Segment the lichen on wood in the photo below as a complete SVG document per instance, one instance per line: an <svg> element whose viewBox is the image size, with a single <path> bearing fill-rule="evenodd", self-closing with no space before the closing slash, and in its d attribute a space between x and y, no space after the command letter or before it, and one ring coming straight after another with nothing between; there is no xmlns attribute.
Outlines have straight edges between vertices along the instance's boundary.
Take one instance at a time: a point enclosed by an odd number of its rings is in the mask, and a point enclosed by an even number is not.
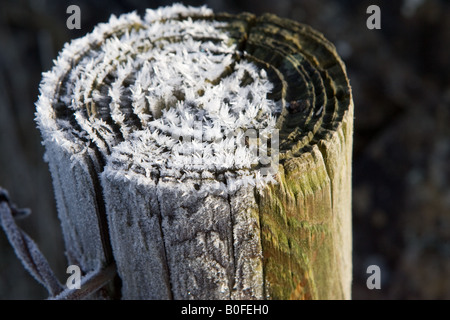
<svg viewBox="0 0 450 320"><path fill-rule="evenodd" d="M121 282L121 294L123 299L341 299L350 297L351 269L351 163L353 106L350 87L343 64L331 43L310 27L269 14L258 17L246 13L238 15L216 14L206 7L197 8L175 5L149 11L143 19L134 13L111 18L108 23L97 26L93 32L65 46L51 71L43 75L37 107L37 121L43 137L70 263L77 263L86 272L115 262ZM259 154L248 147L259 140ZM263 160L263 148L268 150L269 165ZM270 137L264 148L263 137ZM247 134L257 131L257 138Z"/></svg>

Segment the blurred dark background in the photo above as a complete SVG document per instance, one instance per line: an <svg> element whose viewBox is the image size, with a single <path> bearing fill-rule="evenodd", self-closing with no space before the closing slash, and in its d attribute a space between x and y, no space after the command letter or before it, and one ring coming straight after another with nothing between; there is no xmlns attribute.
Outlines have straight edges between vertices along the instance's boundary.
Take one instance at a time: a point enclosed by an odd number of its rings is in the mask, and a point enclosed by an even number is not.
<svg viewBox="0 0 450 320"><path fill-rule="evenodd" d="M450 42L450 2L441 0L363 1L300 0L212 0L208 1L183 1L190 5L206 4L216 11L261 13L270 12L308 24L320 31L335 44L346 65L353 89L355 108L354 156L353 173L354 299L450 299ZM0 0L0 186L6 188L18 206L31 208L34 214L19 223L37 242L61 280L66 279L64 250L49 171L43 160L43 148L34 120L34 104L37 99L41 72L48 70L65 42L90 32L96 23L107 21L112 13L117 15L135 10L144 15L145 9L168 5L172 1L139 1L135 0L95 1ZM0 299L46 299L46 293L25 271L10 247L3 232L0 232ZM375 263L381 267L382 290L369 290L366 286L366 267ZM67 30L66 25L66 9L71 3L81 7L81 30ZM376 3L381 9L381 30L366 29L367 7Z"/></svg>

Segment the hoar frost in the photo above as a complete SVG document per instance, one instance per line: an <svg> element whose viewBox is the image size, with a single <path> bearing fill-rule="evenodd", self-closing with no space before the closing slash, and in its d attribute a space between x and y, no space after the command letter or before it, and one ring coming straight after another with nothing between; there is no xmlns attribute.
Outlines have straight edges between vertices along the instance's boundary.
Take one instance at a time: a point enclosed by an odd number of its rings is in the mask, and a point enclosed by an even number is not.
<svg viewBox="0 0 450 320"><path fill-rule="evenodd" d="M263 186L273 180L274 171L260 171L261 167L277 168L278 163L273 163L278 136L275 127L277 108L275 102L267 98L273 87L265 71L245 59L245 52L239 52L224 30L225 23L200 18L212 16L211 9L174 6L148 11L144 19L133 13L112 18L107 24L101 24L90 34L67 45L56 61L53 69L44 75L37 104L37 120L44 138L56 140L74 153L83 153L87 149L80 146L80 139L93 141L108 161L103 174L143 183L154 173L178 179L213 177L217 173L235 177L227 183L217 185L224 192L233 192L243 185ZM77 123L75 128L70 119L58 116L55 106L59 103L67 106ZM189 17L182 20L168 18L196 15L195 21ZM273 150L267 150L269 142Z"/></svg>

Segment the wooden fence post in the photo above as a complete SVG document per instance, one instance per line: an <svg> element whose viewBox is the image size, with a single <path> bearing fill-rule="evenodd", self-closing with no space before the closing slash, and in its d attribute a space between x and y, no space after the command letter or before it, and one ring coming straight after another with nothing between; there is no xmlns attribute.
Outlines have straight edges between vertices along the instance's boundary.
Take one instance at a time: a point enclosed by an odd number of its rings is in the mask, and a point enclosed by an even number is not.
<svg viewBox="0 0 450 320"><path fill-rule="evenodd" d="M349 299L351 294L351 169L353 106L351 91L344 66L331 43L310 27L268 14L264 16L213 14L210 9L174 6L148 11L144 19L133 13L118 17L96 27L93 32L66 45L51 71L43 75L37 107L37 122L42 134L53 182L69 263L79 265L85 273L115 263L121 283L114 288L125 299Z"/></svg>

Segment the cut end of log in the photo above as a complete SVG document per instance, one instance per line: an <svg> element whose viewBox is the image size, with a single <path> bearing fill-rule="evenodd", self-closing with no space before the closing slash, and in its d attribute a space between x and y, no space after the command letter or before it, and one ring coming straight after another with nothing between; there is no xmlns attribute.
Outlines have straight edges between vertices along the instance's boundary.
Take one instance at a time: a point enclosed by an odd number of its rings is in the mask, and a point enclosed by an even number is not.
<svg viewBox="0 0 450 320"><path fill-rule="evenodd" d="M69 260L78 263L87 271L115 261L122 281L123 298L229 299L250 298L349 298L351 275L351 157L353 110L351 92L344 66L333 46L321 34L307 26L271 15L265 16L216 14L206 7L197 8L174 5L147 12L143 19L134 13L111 18L108 23L98 25L91 33L66 45L51 70L43 75L36 115L46 148Z"/></svg>

